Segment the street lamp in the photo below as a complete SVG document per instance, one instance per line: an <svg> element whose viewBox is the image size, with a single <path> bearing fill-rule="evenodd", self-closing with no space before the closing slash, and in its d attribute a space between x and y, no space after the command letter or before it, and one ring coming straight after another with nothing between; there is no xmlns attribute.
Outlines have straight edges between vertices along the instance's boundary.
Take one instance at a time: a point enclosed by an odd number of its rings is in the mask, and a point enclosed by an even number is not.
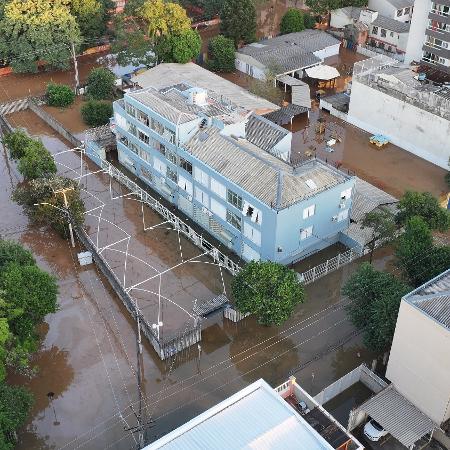
<svg viewBox="0 0 450 450"><path fill-rule="evenodd" d="M152 329L157 330L157 336L159 342L160 335L159 331L160 327L164 326L163 325L163 323L164 322L160 321L156 324L152 324Z"/></svg>
<svg viewBox="0 0 450 450"><path fill-rule="evenodd" d="M69 211L67 198L66 195L66 191L72 191L74 190L74 187L64 188L53 192L56 194L60 193L63 195L64 199L64 204L68 215L69 215ZM70 219L70 215L69 218L69 231L72 245L73 249L75 246L73 233L72 226Z"/></svg>

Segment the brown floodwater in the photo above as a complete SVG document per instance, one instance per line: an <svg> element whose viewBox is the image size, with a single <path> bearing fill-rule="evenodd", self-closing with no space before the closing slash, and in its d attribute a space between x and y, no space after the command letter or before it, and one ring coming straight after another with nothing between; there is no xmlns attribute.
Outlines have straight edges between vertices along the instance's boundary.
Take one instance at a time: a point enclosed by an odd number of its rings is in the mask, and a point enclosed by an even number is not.
<svg viewBox="0 0 450 450"><path fill-rule="evenodd" d="M2 237L16 240L32 250L40 266L58 276L60 310L48 317L41 329L42 345L34 360L39 373L31 380L10 373L9 380L29 387L37 398L28 422L19 435L18 449L79 449L130 449L134 444L135 435L124 429L136 426L137 402L135 324L94 265L79 267L76 256L80 248L73 248L49 229L31 226L19 207L9 200L11 193L19 179L14 165L10 163L2 148L0 199L1 203L0 230ZM307 301L296 309L292 317L282 327L262 327L251 317L236 325L217 315L204 320L200 355L196 346L179 355L173 361L161 362L149 344L144 341L142 391L146 420L155 420L147 427L146 440L155 439L255 380L262 377L274 386L281 383L294 371L301 385L314 394L364 361L370 362L374 355L366 351L347 318L340 292L341 285L360 263L355 262L306 287ZM126 193L118 184L109 182L105 175L86 176L88 190L98 198L85 196L86 202L92 209L104 200L103 216L120 226L125 232L102 222L99 245L104 246L129 234L131 251L160 272L181 261L180 240L184 259L198 255L197 249L170 230L156 229L144 232L138 206L129 196L111 200L111 191L117 197ZM161 294L181 305L187 305L195 299L205 300L224 288L217 267L202 262L182 265L162 277ZM31 112L26 111L9 116L11 123L25 127L33 134L39 136L53 153L68 149L68 145ZM164 326L176 326L185 315L178 306L163 300ZM132 268L127 274L127 285L157 273L143 263L130 263ZM61 173L74 174L80 167L79 157L71 152L57 158ZM104 253L119 276L123 276L123 261L117 256L121 253L104 249ZM139 300L151 318L155 311L156 296L148 294ZM375 263L382 268L391 259L390 252L380 251L375 256ZM162 219L146 209L145 214L146 227L161 223ZM88 217L86 222L91 238L97 238L95 218ZM154 291L155 285L151 279L147 290ZM121 243L111 247L122 251ZM225 274L227 291L230 277Z"/></svg>

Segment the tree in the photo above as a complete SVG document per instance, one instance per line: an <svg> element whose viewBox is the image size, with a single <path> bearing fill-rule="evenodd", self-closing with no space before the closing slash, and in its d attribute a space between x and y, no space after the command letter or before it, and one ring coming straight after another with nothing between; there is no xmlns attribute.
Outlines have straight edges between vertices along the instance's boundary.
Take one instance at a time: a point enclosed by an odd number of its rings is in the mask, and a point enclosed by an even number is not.
<svg viewBox="0 0 450 450"><path fill-rule="evenodd" d="M0 271L2 271L8 264L13 263L20 265L34 265L35 261L32 255L29 251L25 249L19 244L13 241L5 240L0 239Z"/></svg>
<svg viewBox="0 0 450 450"><path fill-rule="evenodd" d="M82 105L81 112L82 118L85 123L90 126L93 127L104 125L108 123L113 114L113 108L111 102L106 102L93 100L89 100L89 101Z"/></svg>
<svg viewBox="0 0 450 450"><path fill-rule="evenodd" d="M17 429L24 425L33 403L33 398L30 392L23 387L15 386L11 386L4 383L0 383L0 448L3 450L11 450L14 446L14 441L13 437Z"/></svg>
<svg viewBox="0 0 450 450"><path fill-rule="evenodd" d="M371 264L363 263L358 269L347 281L342 290L343 294L349 298L350 302L347 309L350 319L355 326L364 333L364 343L370 350L383 351L391 345L394 333L401 298L409 292L411 288L391 274L375 270Z"/></svg>
<svg viewBox="0 0 450 450"><path fill-rule="evenodd" d="M398 225L404 225L411 217L418 216L422 218L432 230L447 231L450 227L450 212L441 208L437 199L427 192L419 192L407 191L398 204L398 212L396 218Z"/></svg>
<svg viewBox="0 0 450 450"><path fill-rule="evenodd" d="M13 160L17 160L21 158L25 153L25 149L33 140L23 129L18 129L10 133L3 135L2 143L6 146L9 151L10 156Z"/></svg>
<svg viewBox="0 0 450 450"><path fill-rule="evenodd" d="M371 228L371 236L367 246L370 251L370 255L369 262L372 263L373 253L376 247L381 244L385 244L392 241L395 237L396 227L394 215L387 209L383 208L369 212L364 218L362 222L362 228Z"/></svg>
<svg viewBox="0 0 450 450"><path fill-rule="evenodd" d="M4 14L0 22L0 58L9 62L15 72L36 72L38 68L38 63L44 61L49 69L68 69L70 65L72 42L77 48L80 41L80 31L75 19L71 14L69 8L64 0L11 0L4 6Z"/></svg>
<svg viewBox="0 0 450 450"><path fill-rule="evenodd" d="M53 192L66 188L73 188L66 192L68 207L72 221L75 226L81 225L84 221L85 208L81 196L79 187L76 181L66 178L54 176L47 179L38 179L30 181L28 184L20 186L13 192L13 199L22 206L32 222L44 225L49 225L63 237L68 237L68 218L64 211L65 209L63 196Z"/></svg>
<svg viewBox="0 0 450 450"><path fill-rule="evenodd" d="M252 0L225 0L220 14L221 22L221 31L225 36L231 38L234 42L236 48L241 41L248 43L255 41L256 37L256 12Z"/></svg>
<svg viewBox="0 0 450 450"><path fill-rule="evenodd" d="M219 72L231 72L235 70L235 51L234 44L233 40L222 35L219 35L212 38L209 42L209 51L210 57L208 61L209 68L214 71Z"/></svg>
<svg viewBox="0 0 450 450"><path fill-rule="evenodd" d="M145 0L142 6L137 11L138 16L145 21L148 35L151 40L168 34L171 35L175 35L188 30L191 28L191 22L187 15L185 10L178 4L169 2L165 2L162 0Z"/></svg>
<svg viewBox="0 0 450 450"><path fill-rule="evenodd" d="M189 30L183 31L177 34L170 34L160 37L157 41L155 48L155 52L160 62L172 62L185 64L198 56L201 48L201 39L198 31L190 29Z"/></svg>
<svg viewBox="0 0 450 450"><path fill-rule="evenodd" d="M280 24L280 34L286 34L303 31L305 28L304 20L304 16L303 12L297 9L291 8L283 15Z"/></svg>
<svg viewBox="0 0 450 450"><path fill-rule="evenodd" d="M52 156L42 143L41 141L33 140L25 147L24 154L20 159L18 166L18 171L22 174L24 178L28 180L45 177L55 174L57 170L55 162Z"/></svg>
<svg viewBox="0 0 450 450"><path fill-rule="evenodd" d="M292 270L278 263L267 261L262 262L252 261L245 266L232 281L232 291L236 303L236 307L243 313L251 313L256 315L260 323L266 325L279 325L288 319L292 313L296 305L303 302L305 297L304 289L302 285L298 280L296 273Z"/></svg>
<svg viewBox="0 0 450 450"><path fill-rule="evenodd" d="M113 98L114 96L115 79L116 79L115 75L108 69L100 67L101 68L95 68L91 70L88 76L87 83L87 94L90 99L97 100L108 100Z"/></svg>
<svg viewBox="0 0 450 450"><path fill-rule="evenodd" d="M434 246L432 233L424 219L418 216L410 218L407 222L405 228L405 232L400 236L396 252L397 264L411 284L416 287L421 285L446 270L450 267L450 246Z"/></svg>
<svg viewBox="0 0 450 450"><path fill-rule="evenodd" d="M75 94L73 90L69 86L65 85L60 85L52 83L47 85L47 90L46 94L47 104L50 106L62 107L66 107L73 103L75 99Z"/></svg>
<svg viewBox="0 0 450 450"><path fill-rule="evenodd" d="M312 14L306 13L305 12L303 16L305 28L310 29L314 29L316 24L316 22L315 18Z"/></svg>

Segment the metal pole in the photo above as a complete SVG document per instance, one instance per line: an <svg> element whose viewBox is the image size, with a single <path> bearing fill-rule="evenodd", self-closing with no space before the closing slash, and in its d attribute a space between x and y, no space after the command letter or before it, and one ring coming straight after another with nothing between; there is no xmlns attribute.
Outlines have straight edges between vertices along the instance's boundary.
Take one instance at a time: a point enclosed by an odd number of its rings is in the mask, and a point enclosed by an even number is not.
<svg viewBox="0 0 450 450"><path fill-rule="evenodd" d="M74 189L72 188L66 188L54 192L55 194L62 193L63 195L65 208L68 213L69 211L69 207L66 195L66 191L69 191ZM69 230L72 248L73 247L74 249L75 245L75 244L72 226L70 219L70 215L69 217Z"/></svg>
<svg viewBox="0 0 450 450"><path fill-rule="evenodd" d="M74 42L71 42L71 51L73 59L74 64L75 76L75 94L77 94L79 86L79 78L78 67L75 50Z"/></svg>

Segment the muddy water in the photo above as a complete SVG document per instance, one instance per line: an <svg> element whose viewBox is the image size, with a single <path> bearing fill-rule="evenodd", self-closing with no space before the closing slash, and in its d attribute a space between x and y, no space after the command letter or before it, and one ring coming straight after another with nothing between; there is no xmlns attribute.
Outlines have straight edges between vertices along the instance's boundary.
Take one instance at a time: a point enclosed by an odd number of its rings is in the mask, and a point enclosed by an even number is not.
<svg viewBox="0 0 450 450"><path fill-rule="evenodd" d="M11 381L29 386L36 396L36 402L28 424L20 434L19 449L32 448L99 449L103 448L128 449L133 445L133 436L123 428L137 425L130 405L137 406L137 392L135 380L135 325L94 266L81 268L76 261L76 250L50 231L30 226L19 208L8 199L18 179L15 171L2 154L0 199L2 207L0 226L2 235L19 241L32 250L41 266L58 276L60 291L60 310L47 318L46 326L42 327L42 347L34 359L40 373L31 381L11 375ZM148 441L158 437L261 376L273 385L283 382L294 368L299 382L313 394L363 361L370 361L373 356L364 350L359 336L351 337L354 330L347 320L340 295L340 285L358 265L352 264L307 288L308 301L299 307L291 319L281 327L261 327L251 317L238 324L224 321L218 316L205 320L200 357L196 347L180 355L172 362L161 362L150 346L144 343L143 366L144 411L156 421L146 431ZM172 231L161 229L144 232L137 204L127 197L111 201L110 189L103 178L91 175L87 178L87 187L97 198L108 202L103 209L106 218L112 219L131 236L130 249L161 272L180 261L178 236ZM162 294L186 306L195 296L205 299L222 288L220 277L215 267L201 263L183 264L162 279ZM12 123L25 126L54 152L66 149L67 145L30 112L24 112L10 117ZM127 285L156 273L144 264L135 264L127 278ZM72 169L79 168L77 156L69 154L60 158L60 170L73 174ZM173 304L164 308L164 322L176 324L184 317ZM124 264L117 256L120 252L105 251L119 277ZM120 238L122 234L103 224L102 245L109 243L108 238ZM199 250L182 241L183 259L196 255ZM162 222L148 210L145 217L147 227ZM96 239L96 221L87 218L89 233ZM384 265L389 258L388 254L377 254L377 264ZM123 195L121 187L113 183L111 189L115 197ZM99 204L97 199L84 197L92 208ZM155 297L148 296L149 311L154 310ZM343 344L339 350L333 350L339 342ZM55 393L52 401L48 396L49 391ZM124 249L118 244L111 248Z"/></svg>

